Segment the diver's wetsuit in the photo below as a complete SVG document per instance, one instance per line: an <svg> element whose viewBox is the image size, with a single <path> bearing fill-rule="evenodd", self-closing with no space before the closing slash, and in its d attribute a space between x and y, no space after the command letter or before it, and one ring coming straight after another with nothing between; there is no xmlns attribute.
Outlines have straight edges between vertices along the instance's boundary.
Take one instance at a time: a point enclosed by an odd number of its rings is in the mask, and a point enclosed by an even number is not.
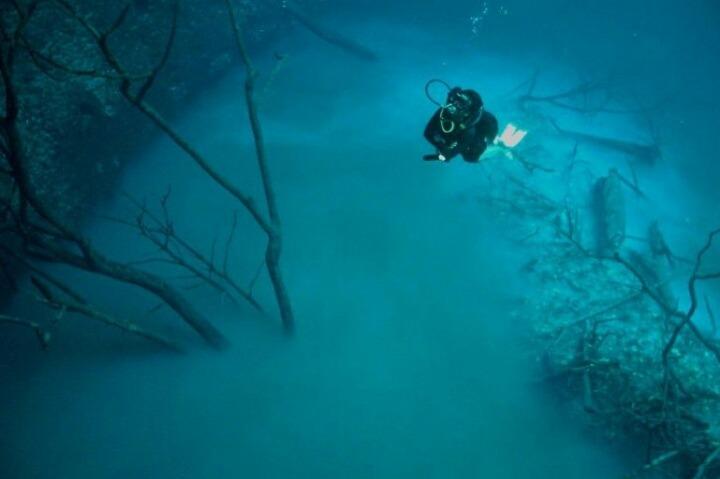
<svg viewBox="0 0 720 479"><path fill-rule="evenodd" d="M438 109L427 124L424 136L430 143L436 147L439 153L449 160L460 153L464 160L470 162L478 162L481 155L497 136L499 130L497 118L488 111L481 111L482 101L477 93L471 90L462 90L471 95L473 100L477 99L473 107L477 112L471 113L471 117L480 115L479 119L467 126L456 123L450 132L443 131L441 123L441 115L442 109ZM429 154L425 159L439 159Z"/></svg>

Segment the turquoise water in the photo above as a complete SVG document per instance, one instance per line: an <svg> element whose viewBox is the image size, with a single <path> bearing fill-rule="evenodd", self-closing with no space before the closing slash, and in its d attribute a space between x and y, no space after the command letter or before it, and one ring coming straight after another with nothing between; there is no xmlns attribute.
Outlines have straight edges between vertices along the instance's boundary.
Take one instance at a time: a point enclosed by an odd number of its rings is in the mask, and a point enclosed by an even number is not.
<svg viewBox="0 0 720 479"><path fill-rule="evenodd" d="M434 107L425 99L422 86L434 76L481 91L488 107L507 123L515 89L541 63L555 84L573 84L580 48L525 43L519 38L498 39L502 20L485 19L491 46L485 45L468 20L479 7L475 4L409 6L396 1L387 12L346 9L322 18L347 35L365 40L381 57L374 64L355 59L301 31L292 31L272 46L289 57L272 84L259 90L262 119L287 242L282 262L297 318L297 335L283 337L274 314L261 319L247 307L235 308L213 292L198 290L191 293L233 344L227 352L206 352L174 317L161 311L143 322L184 341L188 355L165 355L136 340L78 318L67 321L47 354L12 350L0 366L4 383L0 421L0 477L35 478L400 477L571 478L618 478L634 463L579 424L549 392L538 386L533 354L525 346L526 323L509 312L536 290L517 271L530 258L503 239L508 232L475 202L461 200L485 188L493 165L427 164L419 160L429 150L419 135ZM207 249L214 237L226 238L236 205L167 140L158 137L125 172L118 189L154 203L171 184L170 208L177 230ZM214 164L254 196L261 197L242 97L243 71L235 70L199 94L175 124ZM672 157L648 174L647 190L657 193L674 184L680 199L656 208L669 217L709 207L717 196L697 157L718 142L713 138L675 151L698 151L684 164ZM128 215L129 203L119 195L99 210L86 229L97 245L118 258L136 258L151 251L130 232L99 217ZM118 314L133 315L156 304L138 291L57 269L100 298L117 303ZM262 257L262 246L248 219L241 215L230 266L244 284L250 281ZM572 125L640 136L644 130L632 121L616 119L606 123L563 115ZM688 100L664 124L670 146L681 143L681 121L694 122ZM662 26L639 7L633 11L640 34ZM267 278L261 273L256 294L264 304L273 304ZM508 6L519 22L530 22L518 2ZM257 54L262 71L271 69L267 51ZM586 48L604 52L593 31ZM700 226L679 223L673 237ZM608 38L622 38L622 32L607 30ZM579 33L569 27L556 38ZM549 29L561 20L548 16ZM688 94L696 102L699 88Z"/></svg>

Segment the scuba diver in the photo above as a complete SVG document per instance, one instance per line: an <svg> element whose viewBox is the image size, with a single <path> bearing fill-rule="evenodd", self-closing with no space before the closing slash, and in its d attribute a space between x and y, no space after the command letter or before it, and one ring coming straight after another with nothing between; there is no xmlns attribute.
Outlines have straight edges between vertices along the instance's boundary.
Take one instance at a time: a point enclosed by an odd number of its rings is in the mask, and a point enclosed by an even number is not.
<svg viewBox="0 0 720 479"><path fill-rule="evenodd" d="M484 104L480 95L474 90L457 87L451 88L443 82L449 89L445 104L441 105L433 100L427 91L431 84L441 80L432 80L426 84L426 93L431 100L439 106L425 128L424 136L437 149L437 153L424 156L425 161L448 161L459 154L468 162L478 162L480 157L494 141L499 131L498 122L495 116L484 109Z"/></svg>
<svg viewBox="0 0 720 479"><path fill-rule="evenodd" d="M494 115L484 109L484 104L480 95L474 90L457 87L452 88L446 83L440 80L429 80L424 89L429 99L439 107L426 126L424 136L438 151L433 154L426 155L422 158L427 161L440 161L445 162L460 154L465 161L474 163L478 161L487 148L492 145L498 145L511 149L518 145L527 133L522 130L518 130L512 123L506 127L502 135L498 138L499 128L498 121ZM437 82L447 87L449 91L445 104L441 104L433 99L430 95L428 89L431 84Z"/></svg>

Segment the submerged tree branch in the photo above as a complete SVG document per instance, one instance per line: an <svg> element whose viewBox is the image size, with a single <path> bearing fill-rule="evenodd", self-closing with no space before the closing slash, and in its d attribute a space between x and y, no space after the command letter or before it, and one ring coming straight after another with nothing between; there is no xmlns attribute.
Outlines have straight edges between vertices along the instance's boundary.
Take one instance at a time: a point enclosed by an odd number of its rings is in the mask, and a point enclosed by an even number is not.
<svg viewBox="0 0 720 479"><path fill-rule="evenodd" d="M180 236L171 222L169 213L167 209L168 193L161 199L162 218L155 214L142 203L130 195L126 195L139 211L134 222L112 219L114 221L134 229L143 237L147 239L169 258L168 263L189 271L192 277L199 279L237 303L233 296L233 292L240 296L259 312L264 314L264 310L250 292L242 288L230 275L227 270L227 264L229 251L236 226L235 220L226 244L225 257L221 268L216 265L214 260L208 257ZM187 253L195 262L188 261L183 253Z"/></svg>
<svg viewBox="0 0 720 479"><path fill-rule="evenodd" d="M36 322L22 319L5 315L0 315L0 323L17 325L32 329L34 332L40 345L41 349L46 350L48 349L51 338L51 334L43 328Z"/></svg>
<svg viewBox="0 0 720 479"><path fill-rule="evenodd" d="M86 271L138 286L159 297L165 302L213 347L221 347L225 342L223 336L206 320L176 290L160 277L121 264L108 259L93 247L87 239L67 225L40 199L32 185L26 164L22 135L18 125L19 102L13 74L14 59L17 43L11 43L0 49L0 77L3 86L5 103L5 115L0 126L6 139L6 159L21 199L20 213L15 217L14 233L23 241L26 252L32 257L47 262L61 262ZM30 209L44 224L40 226L30 216ZM68 248L66 244L73 244L80 253ZM22 30L18 27L14 36L19 38Z"/></svg>
<svg viewBox="0 0 720 479"><path fill-rule="evenodd" d="M112 51L108 43L108 33L101 33L91 24L66 0L53 0L57 3L83 26L96 42L101 53L108 64L118 75L122 80L119 87L122 95L135 107L147 117L183 151L207 174L219 185L239 201L246 209L261 228L267 233L272 228L255 204L254 200L239 189L228 179L217 171L206 158L202 155L183 137L149 104L144 99L161 69L165 65L174 41L177 21L177 6L178 0L175 0L171 29L163 56L149 77L140 88L139 93L133 93L131 89L134 79ZM122 12L118 19L123 17Z"/></svg>
<svg viewBox="0 0 720 479"><path fill-rule="evenodd" d="M91 306L85 302L80 302L70 299L62 299L52 295L48 295L47 292L42 294L43 298L41 302L51 308L60 311L79 314L120 330L140 337L160 345L165 348L175 352L182 352L182 349L174 342L158 334L145 329L131 321L127 320L118 319Z"/></svg>
<svg viewBox="0 0 720 479"><path fill-rule="evenodd" d="M294 317L290 301L280 269L279 261L282 250L281 224L267 161L261 128L254 97L254 84L257 73L252 64L242 38L235 13L229 0L225 2L233 31L235 42L248 73L245 85L245 96L267 208L268 219L261 211L250 196L246 194L217 170L150 105L145 100L158 75L166 64L175 40L177 28L179 0L173 1L173 10L169 34L161 57L156 65L138 88L133 84L139 77L131 75L110 47L109 38L121 28L127 17L128 7L124 8L112 23L108 29L101 31L79 12L75 6L67 0L51 0L71 17L75 19L95 42L105 62L119 79L119 91L130 103L148 118L222 188L239 201L266 235L267 239L265 261L275 294L284 328L289 332L294 329ZM72 72L71 68L61 68L61 71ZM78 242L78 247L87 248L84 243ZM61 231L63 236L68 237L68 231ZM88 255L92 251L88 250L84 253ZM245 297L252 302L252 298Z"/></svg>
<svg viewBox="0 0 720 479"><path fill-rule="evenodd" d="M229 15L236 45L242 60L246 68L245 95L247 109L256 150L257 161L261 176L268 211L272 227L266 230L268 241L266 252L266 264L279 307L282 321L287 332L293 332L295 325L294 314L281 272L279 262L282 250L282 242L281 223L270 173L266 157L265 148L261 127L254 98L255 81L257 74L246 49L233 8L229 0L224 0Z"/></svg>

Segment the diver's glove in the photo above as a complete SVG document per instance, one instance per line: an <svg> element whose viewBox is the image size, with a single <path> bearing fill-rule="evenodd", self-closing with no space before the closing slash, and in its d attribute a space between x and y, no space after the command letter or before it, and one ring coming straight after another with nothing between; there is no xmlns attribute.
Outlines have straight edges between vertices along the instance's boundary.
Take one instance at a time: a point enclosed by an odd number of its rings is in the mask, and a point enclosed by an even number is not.
<svg viewBox="0 0 720 479"><path fill-rule="evenodd" d="M423 156L423 160L428 161L439 161L443 162L448 161L448 158L443 155L439 153L434 153L436 154L431 154Z"/></svg>

